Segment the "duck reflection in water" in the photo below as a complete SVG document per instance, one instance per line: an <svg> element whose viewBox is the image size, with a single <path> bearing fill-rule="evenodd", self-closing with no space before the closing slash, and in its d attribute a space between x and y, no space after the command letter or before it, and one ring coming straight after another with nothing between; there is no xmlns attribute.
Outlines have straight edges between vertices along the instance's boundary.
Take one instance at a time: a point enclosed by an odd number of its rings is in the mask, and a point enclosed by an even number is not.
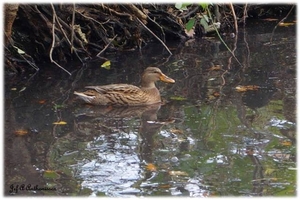
<svg viewBox="0 0 300 200"><path fill-rule="evenodd" d="M156 134L160 132L161 127L168 123L172 123L173 120L158 121L157 114L161 107L162 103L158 103L150 105L145 106L123 107L116 107L92 106L86 107L86 106L77 112L76 117L75 129L77 130L76 136L82 135L84 138L86 134L91 135L90 139L100 134L106 135L108 138L110 134L121 133L129 133L133 132L138 134L138 140L141 141L137 146L138 150L137 152L141 162L150 163L154 163L153 154L153 149L157 149L158 141L154 139Z"/></svg>

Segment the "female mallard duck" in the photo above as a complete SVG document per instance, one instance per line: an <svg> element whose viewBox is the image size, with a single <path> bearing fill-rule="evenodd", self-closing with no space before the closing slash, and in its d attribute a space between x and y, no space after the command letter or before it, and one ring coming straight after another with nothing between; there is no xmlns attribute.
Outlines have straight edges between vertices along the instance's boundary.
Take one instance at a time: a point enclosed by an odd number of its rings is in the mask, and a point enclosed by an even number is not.
<svg viewBox="0 0 300 200"><path fill-rule="evenodd" d="M175 81L162 73L160 69L155 67L149 67L145 69L142 75L141 82L141 87L136 86L127 84L113 84L101 86L88 86L86 87L88 90L84 92L74 92L74 94L87 103L95 105L102 105L125 106L135 106L148 105L157 103L161 102L160 91L155 87L155 82L159 80L165 82L170 83L174 83Z"/></svg>

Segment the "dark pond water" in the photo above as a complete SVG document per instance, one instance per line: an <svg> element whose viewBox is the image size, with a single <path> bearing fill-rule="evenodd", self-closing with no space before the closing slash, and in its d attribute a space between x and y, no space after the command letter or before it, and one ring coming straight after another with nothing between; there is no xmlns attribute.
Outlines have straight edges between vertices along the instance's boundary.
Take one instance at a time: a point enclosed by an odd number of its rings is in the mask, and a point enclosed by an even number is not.
<svg viewBox="0 0 300 200"><path fill-rule="evenodd" d="M110 71L100 67L104 60L93 61L82 67L79 63L65 66L72 74L71 78L55 66L44 67L39 73L25 74L5 77L5 114L4 157L5 171L4 194L12 196L82 196L132 197L141 196L213 197L232 196L296 196L296 190L296 94L296 60L295 27L278 27L273 36L273 43L269 43L275 23L267 22L261 27L253 26L247 30L241 29L237 38L224 38L229 48L235 49L234 53L240 64L217 38L209 38L198 40L191 40L181 44L167 44L173 53L171 57L161 44L148 45L141 52L107 53L103 55L112 62ZM157 83L164 100L164 105L155 105L136 109L132 108L111 109L86 105L77 100L73 94L73 90L79 90L87 85L101 85L113 83L128 83L138 85L141 72L150 65L159 67L166 74L176 80L175 84ZM236 89L246 86L249 91L241 92Z"/></svg>

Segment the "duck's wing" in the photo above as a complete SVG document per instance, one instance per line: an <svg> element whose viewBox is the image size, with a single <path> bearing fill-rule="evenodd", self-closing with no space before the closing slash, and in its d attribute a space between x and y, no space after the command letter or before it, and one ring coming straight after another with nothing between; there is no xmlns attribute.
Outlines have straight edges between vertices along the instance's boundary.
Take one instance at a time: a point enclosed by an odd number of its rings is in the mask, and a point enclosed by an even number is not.
<svg viewBox="0 0 300 200"><path fill-rule="evenodd" d="M109 84L111 85L95 86L87 86L84 88L91 89L92 89L101 94L112 94L117 93L127 95L135 95L140 93L143 91L138 87L133 85L125 84Z"/></svg>

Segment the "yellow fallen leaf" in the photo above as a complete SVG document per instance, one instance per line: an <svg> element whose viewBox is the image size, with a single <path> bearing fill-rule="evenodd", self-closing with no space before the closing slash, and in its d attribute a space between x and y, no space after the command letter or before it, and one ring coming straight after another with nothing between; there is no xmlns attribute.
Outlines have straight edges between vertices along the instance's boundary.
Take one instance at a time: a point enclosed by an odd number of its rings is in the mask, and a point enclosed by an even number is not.
<svg viewBox="0 0 300 200"><path fill-rule="evenodd" d="M243 92L257 90L259 89L259 86L255 85L239 86L241 85L238 86L235 88L237 92Z"/></svg>
<svg viewBox="0 0 300 200"><path fill-rule="evenodd" d="M273 18L266 18L261 20L268 21L277 21L279 19Z"/></svg>
<svg viewBox="0 0 300 200"><path fill-rule="evenodd" d="M68 123L64 121L57 121L59 122L55 122L52 124L59 125L66 125Z"/></svg>
<svg viewBox="0 0 300 200"><path fill-rule="evenodd" d="M146 169L149 171L153 171L151 172L156 171L157 171L157 169L155 165L151 163L150 163L146 165Z"/></svg>
<svg viewBox="0 0 300 200"><path fill-rule="evenodd" d="M185 97L177 96L173 96L171 97L170 98L170 99L179 101L183 101L187 99Z"/></svg>
<svg viewBox="0 0 300 200"><path fill-rule="evenodd" d="M269 175L273 173L275 170L276 169L267 168L265 171L265 175Z"/></svg>
<svg viewBox="0 0 300 200"><path fill-rule="evenodd" d="M217 71L222 70L222 66L218 65L216 65L208 69L210 71Z"/></svg>
<svg viewBox="0 0 300 200"><path fill-rule="evenodd" d="M110 60L106 61L100 66L108 70L110 69L111 64Z"/></svg>
<svg viewBox="0 0 300 200"><path fill-rule="evenodd" d="M280 143L284 146L291 146L293 144L289 141L284 141Z"/></svg>
<svg viewBox="0 0 300 200"><path fill-rule="evenodd" d="M15 133L17 135L22 136L28 134L28 131L27 130L19 129L20 130L16 130Z"/></svg>
<svg viewBox="0 0 300 200"><path fill-rule="evenodd" d="M169 184L164 184L157 186L160 188L167 188L167 189L171 187L171 185Z"/></svg>
<svg viewBox="0 0 300 200"><path fill-rule="evenodd" d="M181 171L169 171L169 175L174 176L187 176L189 175L185 172Z"/></svg>
<svg viewBox="0 0 300 200"><path fill-rule="evenodd" d="M59 177L59 176L55 171L51 170L45 170L43 174L44 179L45 178L48 178L55 179Z"/></svg>
<svg viewBox="0 0 300 200"><path fill-rule="evenodd" d="M296 24L294 23L282 23L284 22L280 23L279 22L278 26L284 26L285 27L290 26Z"/></svg>
<svg viewBox="0 0 300 200"><path fill-rule="evenodd" d="M43 104L47 101L45 100L39 100L38 102L39 104Z"/></svg>
<svg viewBox="0 0 300 200"><path fill-rule="evenodd" d="M176 129L170 129L171 132L175 134L182 134L184 132L182 130Z"/></svg>

